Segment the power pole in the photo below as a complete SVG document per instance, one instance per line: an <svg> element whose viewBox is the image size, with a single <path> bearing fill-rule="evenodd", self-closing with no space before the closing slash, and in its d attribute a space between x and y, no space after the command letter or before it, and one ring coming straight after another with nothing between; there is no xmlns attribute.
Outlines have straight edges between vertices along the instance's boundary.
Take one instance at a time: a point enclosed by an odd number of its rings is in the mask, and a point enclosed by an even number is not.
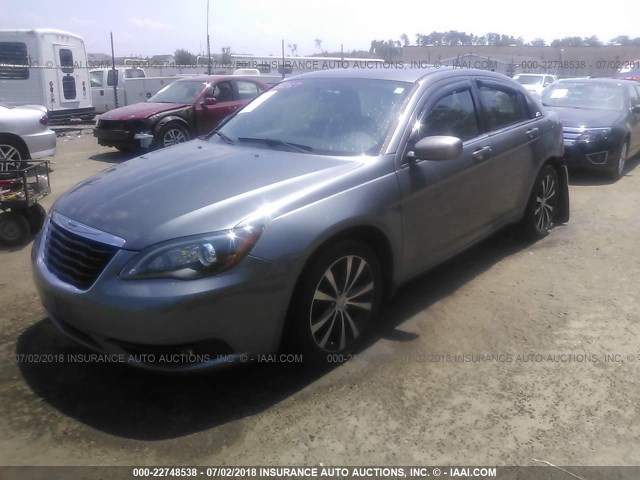
<svg viewBox="0 0 640 480"><path fill-rule="evenodd" d="M209 25L209 0L207 0L207 18L206 22L207 38L207 46L208 66L207 71L208 75L212 75L211 54L210 46Z"/></svg>

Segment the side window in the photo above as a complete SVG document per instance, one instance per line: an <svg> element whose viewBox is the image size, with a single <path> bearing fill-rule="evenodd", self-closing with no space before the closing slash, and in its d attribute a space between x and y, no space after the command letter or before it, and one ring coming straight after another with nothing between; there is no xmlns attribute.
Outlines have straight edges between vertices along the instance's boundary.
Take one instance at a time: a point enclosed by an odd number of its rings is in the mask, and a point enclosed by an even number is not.
<svg viewBox="0 0 640 480"><path fill-rule="evenodd" d="M241 100L248 100L253 98L260 94L261 92L257 84L247 81L237 80L236 83L238 90L238 98Z"/></svg>
<svg viewBox="0 0 640 480"><path fill-rule="evenodd" d="M546 87L552 83L553 83L553 81L551 77L547 76L544 77L543 87Z"/></svg>
<svg viewBox="0 0 640 480"><path fill-rule="evenodd" d="M629 91L630 103L632 107L638 105L640 105L640 87L636 86L629 86Z"/></svg>
<svg viewBox="0 0 640 480"><path fill-rule="evenodd" d="M494 130L530 119L531 117L525 96L520 92L502 85L479 81L478 86L480 94L480 99L488 124L489 130Z"/></svg>
<svg viewBox="0 0 640 480"><path fill-rule="evenodd" d="M63 73L73 73L74 69L73 54L71 50L67 49L60 49L59 52L60 65Z"/></svg>
<svg viewBox="0 0 640 480"><path fill-rule="evenodd" d="M0 80L23 80L29 78L29 60L25 43L17 42L0 42L0 70Z"/></svg>
<svg viewBox="0 0 640 480"><path fill-rule="evenodd" d="M107 80L107 86L111 86L118 85L118 70L116 70L110 69L109 71L108 69Z"/></svg>
<svg viewBox="0 0 640 480"><path fill-rule="evenodd" d="M233 93L231 83L226 81L216 84L213 88L213 95L219 103L233 101Z"/></svg>
<svg viewBox="0 0 640 480"><path fill-rule="evenodd" d="M94 72L90 72L90 83L91 87L101 87L103 86L103 82L104 76L103 71L92 71Z"/></svg>
<svg viewBox="0 0 640 480"><path fill-rule="evenodd" d="M439 135L444 135L457 137L464 140L477 136L479 132L478 121L475 107L471 93L469 89L461 89L447 94L440 98L427 113L421 123L421 137Z"/></svg>

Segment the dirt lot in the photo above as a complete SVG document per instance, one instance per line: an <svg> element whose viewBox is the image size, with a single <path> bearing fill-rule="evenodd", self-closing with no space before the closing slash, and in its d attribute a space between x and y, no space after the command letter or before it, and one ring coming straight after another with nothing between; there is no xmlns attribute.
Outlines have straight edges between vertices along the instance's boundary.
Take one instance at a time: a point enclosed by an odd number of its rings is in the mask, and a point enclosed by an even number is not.
<svg viewBox="0 0 640 480"><path fill-rule="evenodd" d="M29 246L0 253L0 465L133 465L138 464L271 465L534 464L540 459L558 465L631 465L640 463L640 304L637 297L640 280L640 171L637 160L629 162L625 178L614 184L591 175L574 175L571 186L572 220L535 244L523 244L502 233L401 289L384 311L382 324L369 346L348 362L320 374L292 365L257 365L187 377L158 375L114 365L82 363L40 363L15 360L32 354L85 352L58 334L46 318L30 278ZM112 149L98 147L89 132L60 138L51 179L55 193L45 200L46 207L70 186L91 174L127 158Z"/></svg>

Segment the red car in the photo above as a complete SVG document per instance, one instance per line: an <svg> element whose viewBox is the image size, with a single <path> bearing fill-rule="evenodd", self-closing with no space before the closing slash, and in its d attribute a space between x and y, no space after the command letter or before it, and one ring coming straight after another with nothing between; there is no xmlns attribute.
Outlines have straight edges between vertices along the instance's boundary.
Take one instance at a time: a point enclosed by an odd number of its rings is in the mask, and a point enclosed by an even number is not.
<svg viewBox="0 0 640 480"><path fill-rule="evenodd" d="M180 143L210 132L226 117L269 88L267 84L252 78L237 76L196 76L178 80L165 87L147 101L112 110L99 116L94 131L100 145L113 147L124 151L150 147L161 148Z"/></svg>

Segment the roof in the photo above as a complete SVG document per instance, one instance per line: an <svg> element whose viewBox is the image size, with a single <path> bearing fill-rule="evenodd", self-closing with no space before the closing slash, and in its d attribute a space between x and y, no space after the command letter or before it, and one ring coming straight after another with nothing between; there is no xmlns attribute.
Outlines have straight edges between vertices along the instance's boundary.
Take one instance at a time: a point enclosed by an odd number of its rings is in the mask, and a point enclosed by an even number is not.
<svg viewBox="0 0 640 480"><path fill-rule="evenodd" d="M30 34L48 34L68 36L83 40L83 37L76 34L60 30L44 28L40 29L0 29L0 33L12 33L19 34L17 33Z"/></svg>
<svg viewBox="0 0 640 480"><path fill-rule="evenodd" d="M237 75L192 75L194 76L179 77L179 80L175 80L178 82L190 81L209 82L215 80L249 80L264 84L264 82L259 79L254 78L256 77Z"/></svg>
<svg viewBox="0 0 640 480"><path fill-rule="evenodd" d="M629 80L609 78L565 78L559 80L552 85L555 85L561 83L579 82L582 83L595 83L613 85L638 85L638 82L633 80Z"/></svg>
<svg viewBox="0 0 640 480"><path fill-rule="evenodd" d="M472 69L466 69L446 67L420 68L381 68L361 69L357 68L343 69L334 69L311 72L287 78L351 78L374 79L409 82L414 83L426 77L463 76L470 75L491 76L500 79L508 78L501 74L484 70Z"/></svg>

